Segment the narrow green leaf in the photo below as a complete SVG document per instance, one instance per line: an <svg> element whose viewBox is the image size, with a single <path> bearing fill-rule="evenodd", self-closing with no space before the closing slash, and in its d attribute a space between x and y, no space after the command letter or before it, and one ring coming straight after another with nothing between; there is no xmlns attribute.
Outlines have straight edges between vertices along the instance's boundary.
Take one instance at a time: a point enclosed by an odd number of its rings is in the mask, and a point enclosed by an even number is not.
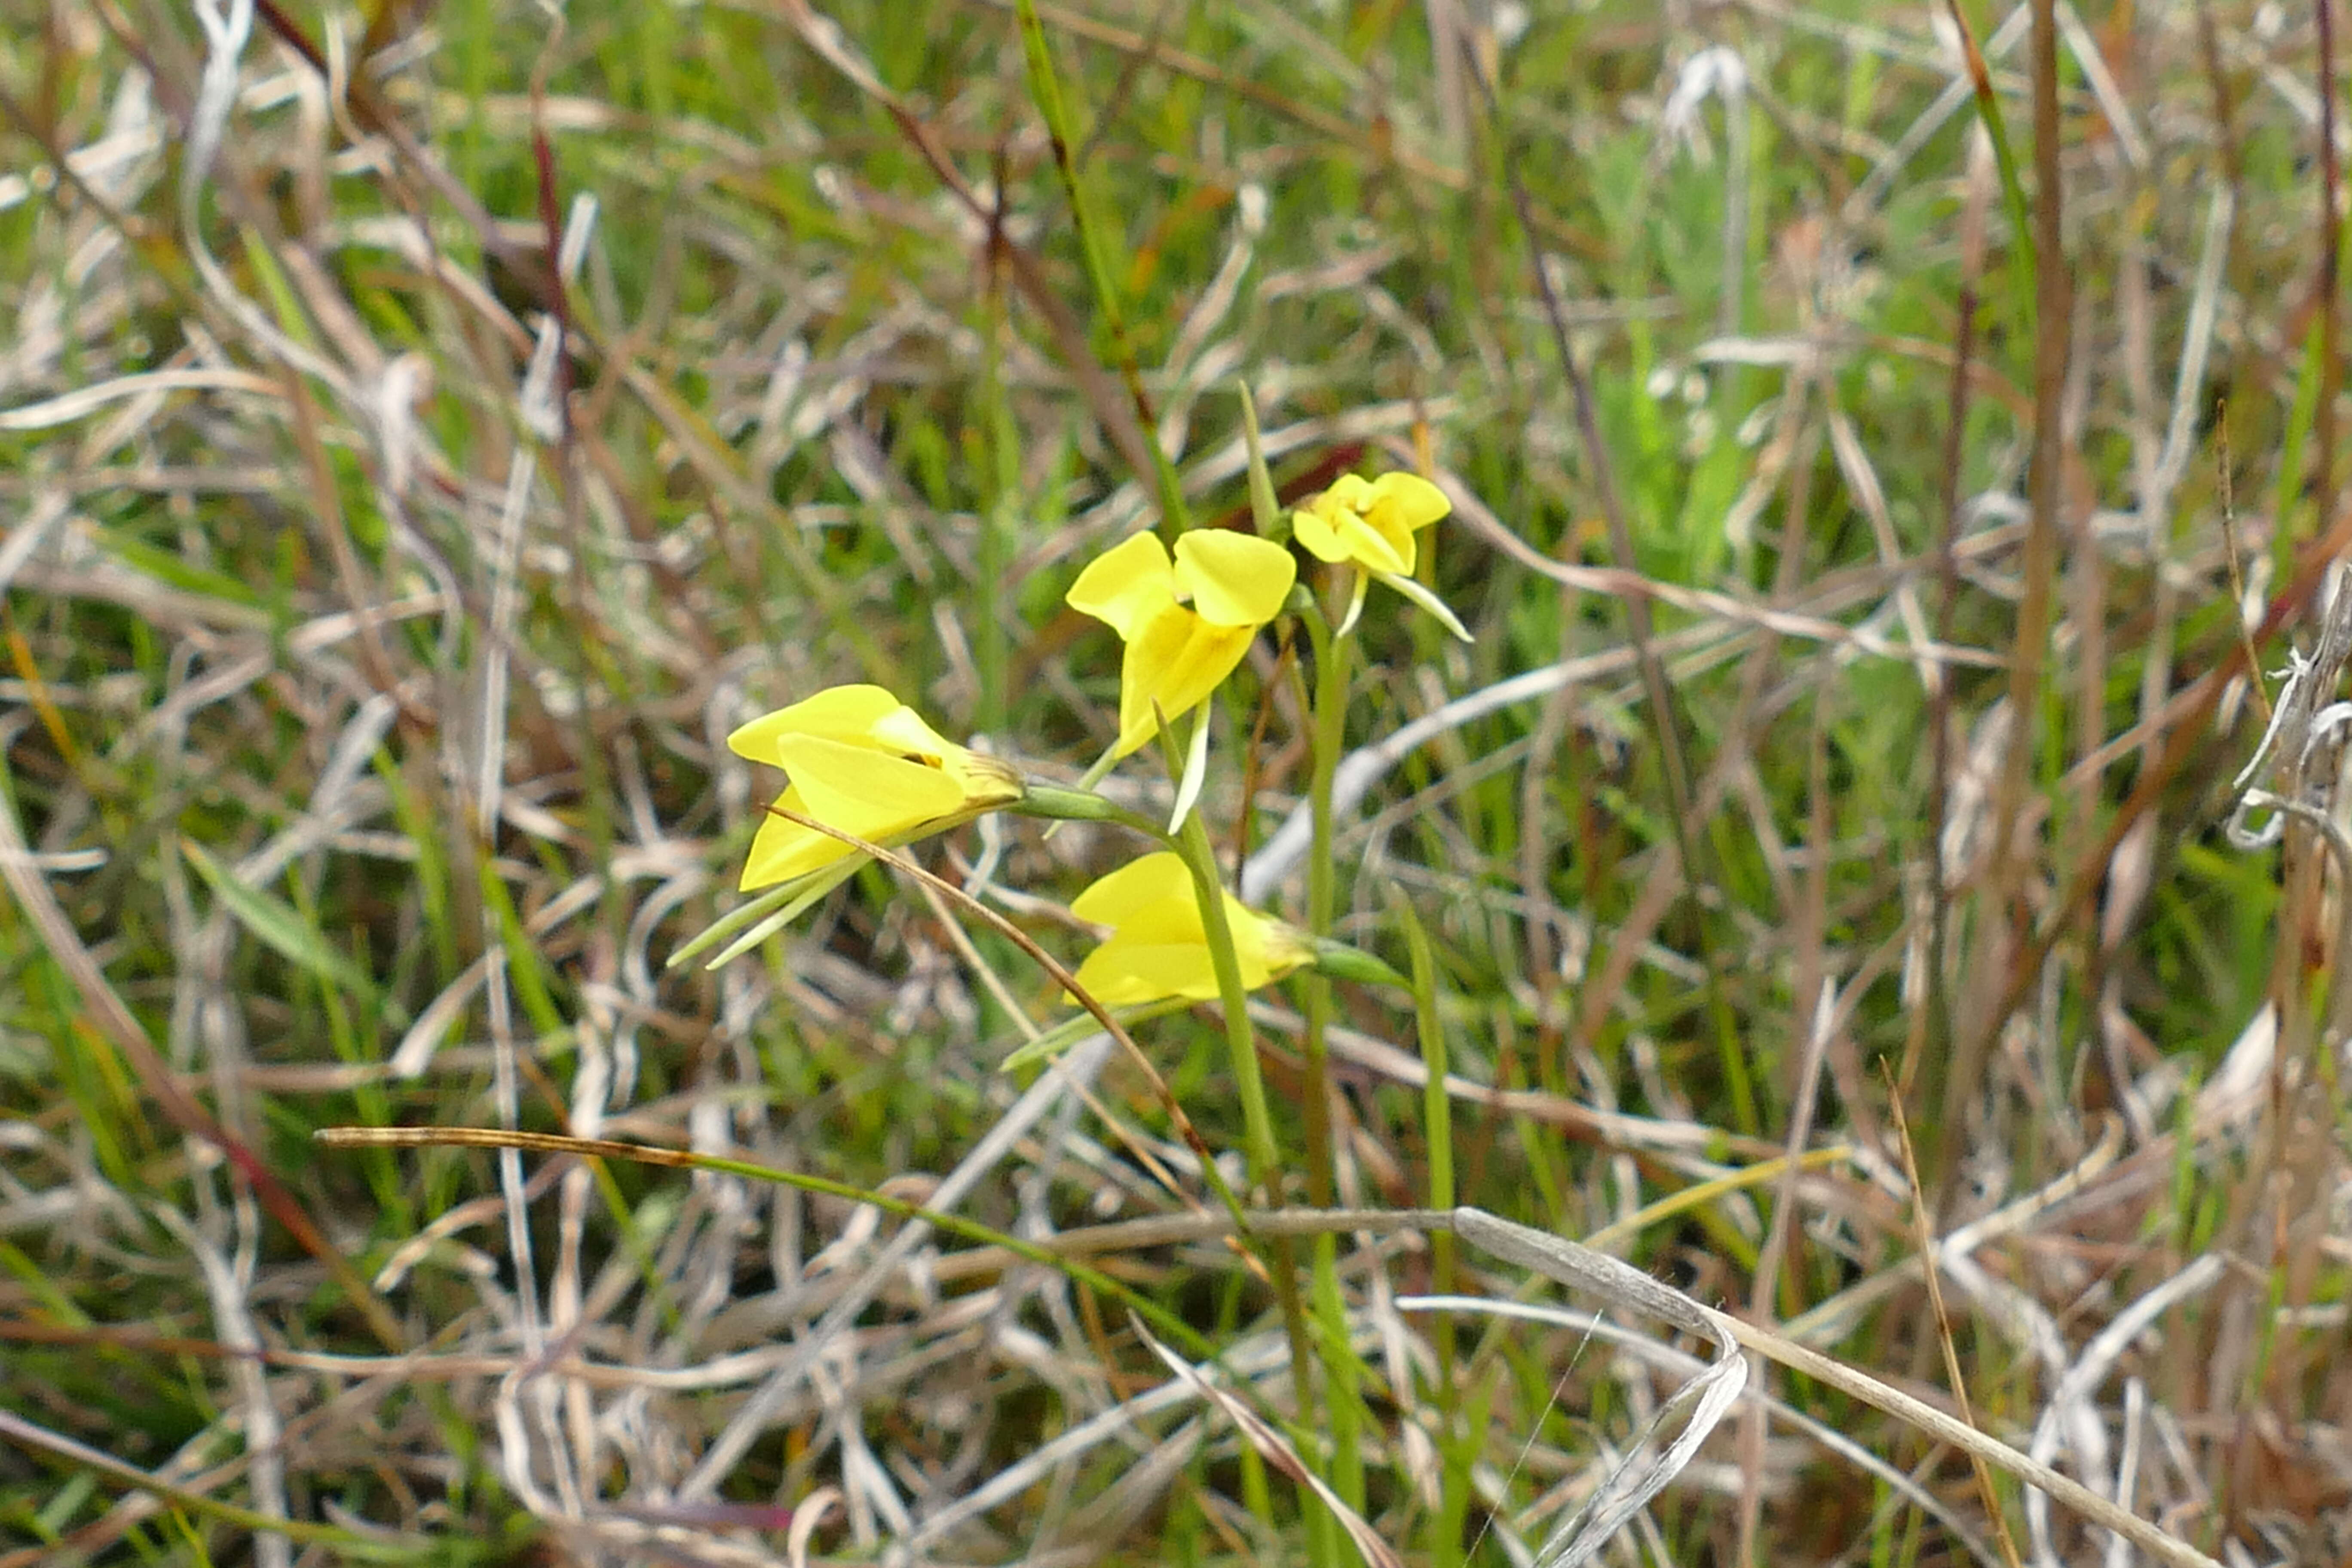
<svg viewBox="0 0 2352 1568"><path fill-rule="evenodd" d="M380 1010L397 1026L408 1021L397 1005L380 995L371 974L282 900L244 883L194 840L181 840L181 851L234 919L266 945L327 984L358 998L364 1006Z"/></svg>

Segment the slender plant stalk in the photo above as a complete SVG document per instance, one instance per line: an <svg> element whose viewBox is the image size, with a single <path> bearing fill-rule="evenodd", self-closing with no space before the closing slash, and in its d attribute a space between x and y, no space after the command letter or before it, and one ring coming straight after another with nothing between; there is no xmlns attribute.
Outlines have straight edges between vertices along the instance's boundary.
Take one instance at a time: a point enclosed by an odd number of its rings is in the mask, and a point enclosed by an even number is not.
<svg viewBox="0 0 2352 1568"><path fill-rule="evenodd" d="M1245 1144L1252 1181L1265 1186L1269 1198L1279 1200L1279 1153L1246 1007L1246 996L1211 843L1199 812L1189 815L1174 846L1192 875L1220 994L1234 1082L1244 1110Z"/></svg>
<svg viewBox="0 0 2352 1568"><path fill-rule="evenodd" d="M1950 896L1943 847L1951 808L1953 769L1951 737L1954 673L1943 668L1927 696L1931 775L1927 792L1926 856L1929 883L1929 922L1925 1006L1915 1015L1897 1094L1917 1094L1916 1104L1931 1109L1939 1105L1953 1050L1954 1019L1948 956L1951 940ZM1979 297L1985 254L1985 211L1990 197L1972 174L1963 197L1960 225L1960 276L1952 376L1949 384L1939 491L1939 531L1936 561L1937 589L1935 634L1939 642L1948 642L1957 617L1960 578L1956 546L1961 529L1961 484L1970 405L1970 375L1977 351ZM1931 1166L1937 1140L1932 1128L1925 1128Z"/></svg>
<svg viewBox="0 0 2352 1568"><path fill-rule="evenodd" d="M1321 1331L1319 1346L1331 1393L1325 1405L1334 1447L1332 1487L1348 1505L1361 1512L1365 1498L1361 1454L1360 1373L1350 1342L1344 1298L1339 1287L1336 1234L1318 1234L1312 1242L1312 1292ZM1318 828L1310 867L1310 904L1322 911L1309 918L1316 937L1328 934L1333 903L1329 833L1332 784L1342 736L1346 684L1344 672L1334 662L1327 624L1310 601L1304 615L1315 641L1318 682L1337 672L1337 689L1318 684L1312 765ZM1318 1207L1330 1205L1333 1183L1325 1034L1330 1011L1330 981L1318 973L1306 976L1306 1061L1303 1092L1309 1192ZM1254 522L1261 538L1284 538L1284 521L1264 455L1255 402L1244 382L1237 387L1247 456L1248 490ZM1309 1515L1309 1545L1318 1561L1330 1561L1340 1552L1332 1521L1318 1513Z"/></svg>
<svg viewBox="0 0 2352 1568"><path fill-rule="evenodd" d="M1438 1008L1434 957L1428 936L1409 900L1391 885L1389 896L1393 915L1405 932L1410 958L1418 1040L1426 1073L1423 1088L1423 1134L1427 1147L1429 1206L1450 1211L1456 1203L1447 1079L1450 1070L1449 1052ZM1432 1568L1454 1568L1464 1561L1463 1531L1468 1513L1475 1437L1466 1425L1452 1420L1452 1430L1439 1434L1438 1447L1444 1458L1439 1508L1432 1516L1427 1548ZM1450 1316L1439 1315L1431 1325L1437 1363L1436 1391L1441 1411L1451 1419L1461 1394L1456 1384L1456 1329ZM1431 1235L1432 1277L1435 1293L1450 1297L1458 1289L1454 1238L1449 1230Z"/></svg>
<svg viewBox="0 0 2352 1568"><path fill-rule="evenodd" d="M1189 813L1175 845L1192 875L1219 990L1236 1090L1242 1099L1252 1179L1274 1206L1281 1205L1280 1158L1256 1055L1254 1030L1248 1019L1246 997L1213 847L1202 812ZM1295 1243L1290 1237L1271 1237L1269 1272L1284 1320L1302 1436L1311 1437L1315 1399L1311 1371L1312 1345L1297 1283ZM1316 1568L1336 1568L1340 1557L1335 1521L1301 1489L1310 1558ZM1171 772L1175 772L1172 740L1162 730L1162 740L1171 748Z"/></svg>
<svg viewBox="0 0 2352 1568"><path fill-rule="evenodd" d="M1007 724L1006 687L1008 648L1003 597L1010 565L1011 539L1017 523L1016 499L1019 492L1019 436L1003 379L1003 337L1006 330L1004 299L991 268L982 387L987 461L981 466L983 480L974 588L977 601L973 643L979 689L977 719L979 732L1001 737Z"/></svg>
<svg viewBox="0 0 2352 1568"><path fill-rule="evenodd" d="M1055 163L1068 199L1090 285L1112 342L1118 370L1134 407L1155 470L1165 534L1171 539L1191 522L1175 468L1153 435L1157 422L1144 387L1110 268L1103 229L1086 201L1073 151L1071 130L1045 37L1034 0L1017 0L1016 7L1031 93L1045 121Z"/></svg>
<svg viewBox="0 0 2352 1568"><path fill-rule="evenodd" d="M1342 751L1349 679L1349 639L1334 636L1319 607L1311 605L1301 617L1308 627L1316 665L1312 716L1310 786L1312 837L1308 867L1307 930L1317 941L1330 935L1337 896L1332 813L1333 782ZM1345 1304L1337 1276L1337 1236L1321 1235L1312 1242L1314 1299L1323 1334L1323 1361L1330 1384L1326 1412L1334 1446L1333 1486L1345 1501L1361 1510L1364 1481L1360 1447L1360 1375L1349 1336ZM1311 972L1304 977L1304 1068L1302 1091L1308 1195L1315 1207L1332 1206L1334 1173L1326 1036L1332 1012L1332 986L1328 977Z"/></svg>
<svg viewBox="0 0 2352 1568"><path fill-rule="evenodd" d="M1363 1419L1360 1369L1352 1349L1343 1293L1339 1285L1336 1235L1318 1235L1312 1247L1312 1286L1330 1394L1326 1405L1334 1448L1332 1485L1346 1503L1360 1511L1365 1499L1360 1445ZM1318 682L1314 702L1310 797L1314 803L1316 831L1310 860L1310 930L1318 939L1328 935L1336 901L1330 841L1333 778L1342 745L1347 683L1344 648L1335 652L1328 623L1309 596L1301 618L1307 623L1313 641ZM1319 972L1305 976L1304 1112L1309 1194L1318 1207L1331 1203L1335 1169L1332 1158L1326 1035L1331 1009L1330 980ZM1254 399L1244 383L1237 388L1247 454L1248 489L1254 521L1261 537L1281 539L1287 531L1263 450Z"/></svg>
<svg viewBox="0 0 2352 1568"><path fill-rule="evenodd" d="M1936 1237L1918 1174L1909 1129L1899 1093L1890 1094L1890 1110L1911 1188L1915 1240L1925 1266L1922 1272L1948 1382L1959 1420L1973 1428L1978 1425L1947 1311L1935 1256ZM2008 1568L2019 1568L2020 1559L1990 1466L1983 1454L1971 1452L1969 1458L1980 1500Z"/></svg>
<svg viewBox="0 0 2352 1568"><path fill-rule="evenodd" d="M2318 151L2321 175L2320 264L2317 282L2319 385L2315 407L2314 497L2317 510L2317 528L2324 528L2334 512L2335 489L2333 462L2336 437L2335 404L2339 377L2341 237L2337 202L2339 164L2336 138L2333 7L2329 0L2315 0L2317 41Z"/></svg>
<svg viewBox="0 0 2352 1568"><path fill-rule="evenodd" d="M1344 724L1349 679L1347 639L1334 636L1319 607L1311 607L1302 617L1309 633L1316 666L1312 711L1310 781L1311 847L1307 867L1307 931L1318 940L1330 935L1336 910L1337 879L1333 848L1333 789L1335 773L1344 745ZM1329 980L1311 973L1305 980L1305 1133L1308 1157L1307 1182L1310 1199L1318 1206L1330 1206L1333 1174L1325 1037L1333 1005Z"/></svg>
<svg viewBox="0 0 2352 1568"><path fill-rule="evenodd" d="M2036 228L2032 219L2032 210L1990 70L1978 47L1975 33L1958 0L1947 0L1947 10L1960 38L1974 92L1974 100L1993 152L2004 202L2011 221L2012 239L2010 259L2016 299L2033 298L2036 269Z"/></svg>
<svg viewBox="0 0 2352 1568"><path fill-rule="evenodd" d="M898 1218L923 1223L940 1233L1000 1249L1011 1257L1053 1268L1123 1306L1200 1358L1213 1358L1216 1347L1181 1318L1109 1276L1044 1244L1019 1237L960 1215L924 1206L890 1194L748 1159L647 1144L530 1131L457 1127L329 1127L314 1131L314 1142L330 1148L472 1147L627 1162L737 1176L877 1208ZM1244 1209L1207 1222L1214 1234L1246 1234L1251 1214Z"/></svg>
<svg viewBox="0 0 2352 1568"><path fill-rule="evenodd" d="M363 1535L341 1527L278 1517L209 1496L122 1461L100 1449L46 1428L11 1412L0 1411L0 1440L79 1468L80 1471L144 1493L184 1513L253 1534L276 1534L299 1545L328 1549L344 1561L410 1563L439 1552L444 1562L467 1563L490 1557L493 1548L453 1535L435 1538Z"/></svg>

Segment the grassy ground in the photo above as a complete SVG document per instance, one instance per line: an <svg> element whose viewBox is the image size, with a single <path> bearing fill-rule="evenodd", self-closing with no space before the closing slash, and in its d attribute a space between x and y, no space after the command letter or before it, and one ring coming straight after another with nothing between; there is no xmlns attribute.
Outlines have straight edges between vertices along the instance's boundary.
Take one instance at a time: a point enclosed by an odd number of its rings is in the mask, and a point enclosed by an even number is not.
<svg viewBox="0 0 2352 1568"><path fill-rule="evenodd" d="M286 7L19 0L0 41L0 1563L1300 1562L2092 1562L2337 1563L2352 1544L2347 1273L2343 834L2323 573L2346 539L2331 4L2058 6L2049 44L2021 8L1958 4L1986 68L1973 92L1949 9L1853 4L1041 5L1029 40L1008 4ZM753 954L712 971L665 961L719 913L776 777L725 750L736 724L834 683L870 680L1034 777L1072 781L1114 736L1119 645L1062 599L1083 564L1139 525L1253 524L1237 386L1247 384L1286 504L1350 471L1421 470L1454 498L1420 570L1475 640L1377 586L1354 637L1352 700L1318 736L1314 626L1287 616L1261 636L1215 709L1201 820L1245 897L1421 973L1417 991L1293 979L1255 996L1246 1058L1214 1003L1132 1022L1150 1069L1089 1038L1048 1068L1003 1064L1073 1009L1013 937L906 875L870 866ZM1600 1252L1983 1429L1989 1465L1768 1350L1729 1412L1672 1402L1710 1355L1708 1319L1664 1326L1459 1239L1349 1220L1337 1239L1233 1243L1184 1121L1252 1207L1480 1208ZM1067 901L1139 847L1123 828L991 816L909 849L1067 963L1091 945ZM321 1148L318 1128L389 1123L570 1132L760 1161L800 1180L460 1148ZM2013 1450L2047 1462L2163 1532L2131 1547L2000 1468ZM1626 1459L1665 1488L1616 1533L1569 1528ZM1158 818L1171 786L1147 750L1102 787ZM2249 786L2294 818L2277 847L2223 830ZM1539 1321L1399 1302L1444 1289L1554 1308ZM1330 834L1280 831L1329 788Z"/></svg>

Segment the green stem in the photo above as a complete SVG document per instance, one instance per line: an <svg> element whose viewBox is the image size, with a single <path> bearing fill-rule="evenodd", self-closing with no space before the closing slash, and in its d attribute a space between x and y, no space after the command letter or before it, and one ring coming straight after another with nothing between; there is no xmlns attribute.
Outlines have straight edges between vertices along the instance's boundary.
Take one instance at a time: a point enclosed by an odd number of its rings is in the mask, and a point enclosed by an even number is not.
<svg viewBox="0 0 2352 1568"><path fill-rule="evenodd" d="M1024 799L1007 809L1045 817L1116 822L1174 849L1191 874L1218 986L1234 1083L1243 1105L1246 1153L1253 1184L1264 1190L1271 1205L1281 1206L1280 1156L1248 1016L1246 995L1215 856L1202 813L1194 810L1173 837L1158 825L1087 791L1032 782ZM1339 1448L1339 1490L1360 1511L1362 1500L1360 1458L1354 1436L1357 1373L1349 1353L1329 1237L1316 1241L1318 1310L1323 1312L1336 1404L1344 1403L1348 1414L1334 1422L1335 1438L1344 1420L1349 1433ZM1284 1319L1298 1416L1297 1437L1312 1444L1315 1403L1311 1370L1314 1348L1298 1288L1295 1238L1286 1234L1256 1238ZM1336 1521L1328 1510L1304 1500L1310 1562L1317 1568L1336 1568L1341 1557ZM1162 730L1172 777L1181 774L1174 736ZM1234 1203L1212 1167L1204 1173L1231 1207ZM1319 1165L1328 1194L1330 1170L1328 1153ZM1237 1230L1246 1237L1251 1230L1237 1215ZM1329 779L1324 779L1327 817ZM1352 1475L1352 1490L1340 1479ZM1204 711L1194 721L1209 721Z"/></svg>
<svg viewBox="0 0 2352 1568"><path fill-rule="evenodd" d="M978 729L983 734L1002 735L1007 724L1006 677L1008 650L1003 599L1012 555L1011 538L1017 526L1016 499L1019 488L1019 437L1003 380L1003 338L1005 331L1004 302L992 274L981 394L988 462L984 464L975 589L977 596L974 655L979 684Z"/></svg>
<svg viewBox="0 0 2352 1568"><path fill-rule="evenodd" d="M1115 823L1168 847L1179 847L1161 824L1131 811L1089 790L1029 780L1024 783L1024 796L1002 807L1008 814L1053 820L1093 821Z"/></svg>
<svg viewBox="0 0 2352 1568"><path fill-rule="evenodd" d="M1302 617L1309 633L1316 668L1313 703L1309 794L1312 836L1307 868L1307 931L1319 940L1330 934L1336 910L1337 879L1333 850L1332 801L1335 773L1342 747L1349 679L1347 640L1334 636L1319 608L1310 608ZM1332 1008L1332 994L1329 980L1311 972L1305 981L1305 1128L1308 1161L1307 1180L1310 1201L1319 1207L1330 1207L1333 1173L1330 1136L1326 1035Z"/></svg>
<svg viewBox="0 0 2352 1568"><path fill-rule="evenodd" d="M1015 0L1031 93L1045 121L1055 163L1066 190L1092 291L1110 338L1120 374L1133 405L1143 444L1149 450L1160 495L1165 536L1171 541L1191 525L1176 468L1155 437L1156 418L1141 381L1138 361L1125 324L1104 241L1102 226L1094 221L1073 154L1071 130L1042 25L1034 0Z"/></svg>
<svg viewBox="0 0 2352 1568"><path fill-rule="evenodd" d="M1316 662L1309 794L1313 841L1308 861L1307 930L1318 941L1328 937L1336 914L1337 885L1332 815L1333 781L1342 748L1349 683L1347 639L1334 636L1319 608L1310 606L1304 615ZM1360 1511L1365 1495L1360 1444L1360 1376L1348 1331L1347 1310L1337 1271L1337 1237L1320 1236L1312 1242L1314 1298L1323 1333L1323 1360L1330 1384L1327 1413L1334 1447L1333 1485L1343 1500ZM1329 978L1312 971L1304 977L1303 1104L1309 1201L1318 1208L1333 1203L1334 1169L1326 1036L1334 1006Z"/></svg>
<svg viewBox="0 0 2352 1568"><path fill-rule="evenodd" d="M1429 939L1408 899L1392 885L1390 890L1391 910L1404 931L1409 948L1419 1043L1426 1073L1423 1110L1428 1164L1428 1202L1433 1208L1450 1211L1456 1202L1448 1090L1449 1052L1438 1007L1434 958ZM1467 1425L1457 1420L1455 1323L1446 1318L1431 1322L1437 1359L1436 1404L1451 1429L1439 1434L1438 1447L1444 1457L1440 1508L1432 1515L1428 1553L1432 1568L1456 1568L1463 1561L1463 1531L1469 1506L1474 1442ZM1433 1282L1436 1294L1450 1295L1457 1289L1454 1237L1447 1233L1431 1237Z"/></svg>
<svg viewBox="0 0 2352 1568"><path fill-rule="evenodd" d="M1243 1104L1248 1160L1253 1179L1271 1206L1282 1206L1279 1155L1247 1012L1246 996L1213 850L1201 812L1190 813L1174 846L1192 876L1219 991L1235 1086ZM1286 1235L1272 1237L1268 1269L1285 1324L1297 1415L1297 1436L1312 1443L1315 1404L1311 1367L1312 1343L1298 1288L1295 1240ZM1334 1521L1328 1510L1307 1502L1307 1489L1301 1489L1311 1562L1318 1568L1336 1568L1339 1556Z"/></svg>
<svg viewBox="0 0 2352 1568"><path fill-rule="evenodd" d="M1279 1154L1246 1008L1246 997L1213 851L1201 813L1190 814L1173 846L1191 873L1218 985L1236 1089L1242 1100L1248 1162L1253 1182L1265 1187L1269 1203L1279 1205Z"/></svg>

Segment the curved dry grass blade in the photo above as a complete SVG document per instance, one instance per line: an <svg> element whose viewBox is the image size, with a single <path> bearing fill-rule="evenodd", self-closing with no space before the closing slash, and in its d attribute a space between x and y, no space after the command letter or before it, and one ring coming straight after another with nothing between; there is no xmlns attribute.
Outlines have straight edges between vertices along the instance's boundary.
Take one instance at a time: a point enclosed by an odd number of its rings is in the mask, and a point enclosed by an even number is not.
<svg viewBox="0 0 2352 1568"><path fill-rule="evenodd" d="M2221 1568L2217 1561L2147 1521L2141 1520L2079 1483L1945 1413L1862 1372L1781 1335L1712 1311L1741 1345L1901 1420L2049 1495L2092 1523L2108 1529L2161 1562L2181 1568Z"/></svg>
<svg viewBox="0 0 2352 1568"><path fill-rule="evenodd" d="M889 1194L757 1161L623 1141L511 1130L464 1127L344 1126L320 1128L311 1135L316 1142L328 1148L404 1148L461 1147L610 1160L730 1175L773 1183L881 1210L900 1218L1003 1250L1009 1256L1059 1269L1181 1337L1197 1338L1182 1321L1122 1285L1053 1247L1014 1237L991 1226Z"/></svg>
<svg viewBox="0 0 2352 1568"><path fill-rule="evenodd" d="M1932 1490L1853 1438L1759 1387L1743 1390L1741 1399L1756 1402L1774 1420L1800 1432L1877 1480L1948 1531L1983 1568L2003 1568L2002 1561L1985 1542ZM1398 1297L1396 1305L1402 1311L1467 1312L1533 1321L1614 1343L1642 1361L1690 1378L1706 1373L1707 1363L1600 1314L1534 1303L1459 1295Z"/></svg>
<svg viewBox="0 0 2352 1568"><path fill-rule="evenodd" d="M70 1437L51 1431L5 1410L0 1410L0 1437L38 1453L46 1454L156 1498L183 1511L255 1532L273 1532L307 1546L328 1546L350 1560L412 1563L433 1553L433 1543L415 1539L373 1539L333 1526L272 1517L173 1483Z"/></svg>
<svg viewBox="0 0 2352 1568"><path fill-rule="evenodd" d="M1570 1242L1466 1206L1454 1211L1450 1222L1456 1234L1499 1258L1519 1264L1562 1284L1608 1296L1619 1295L1647 1314L1722 1342L1726 1339L1919 1428L1932 1437L2048 1494L2093 1523L2111 1530L2174 1568L2220 1568L2212 1558L2047 1466L1939 1410L1871 1376L1777 1333L1706 1307L1612 1258Z"/></svg>
<svg viewBox="0 0 2352 1568"><path fill-rule="evenodd" d="M1717 1318L1686 1296L1607 1254L1466 1207L1453 1211L1454 1234L1497 1258L1521 1265L1558 1283L1579 1289L1714 1342L1719 1353L1706 1370L1686 1384L1661 1408L1632 1455L1618 1466L1580 1512L1555 1531L1538 1555L1538 1568L1576 1568L1594 1559L1613 1535L1685 1468L1746 1386L1748 1363ZM1641 1458L1669 1423L1686 1410L1689 1415L1679 1435L1651 1460Z"/></svg>

